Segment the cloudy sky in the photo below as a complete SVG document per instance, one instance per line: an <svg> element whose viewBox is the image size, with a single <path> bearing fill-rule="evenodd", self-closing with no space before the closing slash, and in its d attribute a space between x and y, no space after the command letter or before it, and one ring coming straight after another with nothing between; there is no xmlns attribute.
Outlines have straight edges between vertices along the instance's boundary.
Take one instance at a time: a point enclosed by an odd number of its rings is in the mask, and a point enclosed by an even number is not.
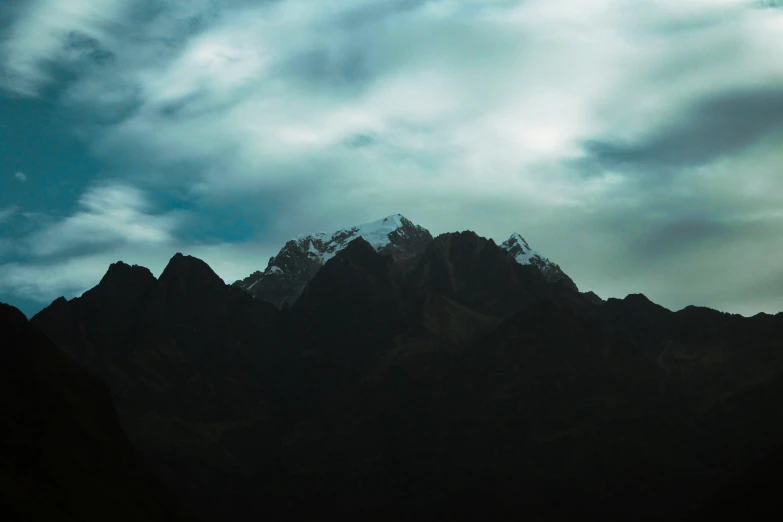
<svg viewBox="0 0 783 522"><path fill-rule="evenodd" d="M783 2L744 0L138 0L10 0L0 3L0 298L32 314L61 294L71 298L97 283L110 263L120 259L149 267L157 275L177 250L204 258L228 283L264 266L286 240L301 233L334 230L399 212L434 233L469 229L500 242L518 230L535 249L559 263L581 288L607 297L639 292L674 310L693 303L746 315L783 309Z"/></svg>

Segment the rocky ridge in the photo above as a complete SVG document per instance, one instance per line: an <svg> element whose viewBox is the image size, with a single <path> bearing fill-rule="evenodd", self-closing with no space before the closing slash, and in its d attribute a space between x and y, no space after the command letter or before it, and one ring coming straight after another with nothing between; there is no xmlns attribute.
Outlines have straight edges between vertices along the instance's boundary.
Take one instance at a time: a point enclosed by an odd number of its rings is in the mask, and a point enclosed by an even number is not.
<svg viewBox="0 0 783 522"><path fill-rule="evenodd" d="M529 264L534 266L539 269L546 279L551 282L562 282L573 290L577 290L577 286L570 277L563 272L559 265L530 248L527 242L520 234L515 232L511 235L509 239L501 243L500 247L511 255L519 264Z"/></svg>
<svg viewBox="0 0 783 522"><path fill-rule="evenodd" d="M389 256L397 263L409 262L421 254L432 239L431 234L421 226L415 225L401 214L395 214L376 221L343 229L333 233L319 233L300 236L287 242L277 255L270 259L265 271L256 271L245 279L235 282L234 285L247 291L255 297L273 304L279 308L292 305L301 294L307 284L324 264L347 246L354 239L362 237L380 254Z"/></svg>
<svg viewBox="0 0 783 522"><path fill-rule="evenodd" d="M272 257L263 271L256 271L244 279L236 281L234 285L248 292L256 298L269 302L280 308L293 305L309 282L326 262L344 249L351 240L361 237L380 254L392 258L392 275L403 275L408 273L433 240L433 236L427 229L415 224L400 214L395 214L379 220L339 230L335 232L301 235L287 242L277 255ZM557 264L532 249L521 235L515 233L499 246L521 265L529 265L538 269L548 282L560 282L572 290L577 291L576 285Z"/></svg>

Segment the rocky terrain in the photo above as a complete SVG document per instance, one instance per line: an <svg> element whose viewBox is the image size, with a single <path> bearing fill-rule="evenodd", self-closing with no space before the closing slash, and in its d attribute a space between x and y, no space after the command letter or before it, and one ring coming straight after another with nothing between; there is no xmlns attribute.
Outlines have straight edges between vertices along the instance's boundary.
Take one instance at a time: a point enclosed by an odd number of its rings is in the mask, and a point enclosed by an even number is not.
<svg viewBox="0 0 783 522"><path fill-rule="evenodd" d="M583 293L554 263L534 253L517 234L501 245L468 231L430 237L428 232L394 215L371 226L290 241L257 279L227 286L203 261L177 253L157 280L147 269L115 262L96 287L69 302L61 298L30 320L66 353L108 383L123 427L145 463L185 505L206 520L254 520L280 508L290 519L342 517L369 520L437 519L564 520L595 515L604 520L680 520L705 515L722 487L776 450L782 440L783 314L746 318L693 306L674 313L639 295L603 300L591 292ZM276 287L262 283L279 272L294 275Z"/></svg>
<svg viewBox="0 0 783 522"><path fill-rule="evenodd" d="M399 214L395 214L377 221L351 227L332 233L319 233L300 236L286 243L277 256L271 257L265 271L257 271L242 280L236 281L234 285L247 291L255 297L273 304L278 308L292 305L301 294L307 284L324 264L356 238L363 237L380 255L389 257L393 260L392 269L395 275L405 274L414 267L434 239L429 231ZM576 292L578 288L559 266L529 247L528 243L517 232L498 247L508 253L518 264L531 266L539 270L549 282L560 282Z"/></svg>
<svg viewBox="0 0 783 522"><path fill-rule="evenodd" d="M279 308L292 305L301 294L307 284L324 264L336 254L341 251L354 239L361 237L371 245L378 253L392 258L396 269L403 270L414 262L432 240L431 234L421 226L415 225L403 216L396 214L377 221L343 229L333 233L319 233L300 236L293 240L287 242L277 255L272 257L264 271L257 271L240 281L236 281L234 285L247 291L255 297L273 304Z"/></svg>

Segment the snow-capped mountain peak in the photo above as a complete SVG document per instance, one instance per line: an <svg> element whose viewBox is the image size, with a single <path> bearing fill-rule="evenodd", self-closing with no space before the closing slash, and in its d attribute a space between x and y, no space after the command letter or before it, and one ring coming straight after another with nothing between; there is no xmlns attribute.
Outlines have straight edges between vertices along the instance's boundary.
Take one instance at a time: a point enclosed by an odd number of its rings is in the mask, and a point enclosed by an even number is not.
<svg viewBox="0 0 783 522"><path fill-rule="evenodd" d="M432 240L431 234L425 229L415 224L400 214L394 214L378 220L342 229L332 233L322 232L310 234L302 234L287 242L277 255L271 258L264 272L256 272L247 278L234 284L260 298L281 307L287 301L290 305L298 298L305 286L322 266L355 239L361 237L379 253L389 255L396 261L404 261L412 258L421 253Z"/></svg>
<svg viewBox="0 0 783 522"><path fill-rule="evenodd" d="M429 231L415 224L400 214L392 214L381 219L331 232L322 232L299 235L286 243L276 256L272 257L263 271L258 271L233 284L247 291L256 297L282 307L293 304L322 266L347 247L350 242L361 237L380 254L392 257L394 269L401 273L410 268L415 261L427 248L433 240ZM557 265L533 249L521 235L516 232L499 246L521 265L530 265L540 270L544 277L551 282L561 281L576 290L574 283Z"/></svg>
<svg viewBox="0 0 783 522"><path fill-rule="evenodd" d="M558 265L531 248L527 242L520 234L515 232L505 241L499 246L515 259L519 264L526 265L532 265L539 269L547 280L551 282L562 281L567 285L576 290L577 288L573 282L561 269Z"/></svg>
<svg viewBox="0 0 783 522"><path fill-rule="evenodd" d="M530 248L526 240L518 233L514 232L509 239L504 242L500 245L502 249L506 250L519 264L531 264L531 259L536 256L541 257L537 252Z"/></svg>
<svg viewBox="0 0 783 522"><path fill-rule="evenodd" d="M346 247L348 243L358 237L362 237L366 241L377 251L381 251L392 243L392 237L395 233L403 237L407 235L409 229L421 229L400 214L394 214L378 220L342 229L332 233L321 232L313 234L303 234L296 237L294 241L309 256L324 264L335 255Z"/></svg>

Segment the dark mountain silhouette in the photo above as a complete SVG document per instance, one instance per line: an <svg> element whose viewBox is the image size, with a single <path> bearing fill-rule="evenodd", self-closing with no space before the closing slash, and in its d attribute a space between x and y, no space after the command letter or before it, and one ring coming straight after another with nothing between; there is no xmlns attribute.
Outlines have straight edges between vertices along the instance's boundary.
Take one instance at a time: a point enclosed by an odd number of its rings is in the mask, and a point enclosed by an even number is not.
<svg viewBox="0 0 783 522"><path fill-rule="evenodd" d="M521 265L493 242L468 231L459 233L439 235L428 247L406 279L413 285L420 288L428 288L444 296L458 301L478 311L498 316L506 315L535 301L543 299L581 301L579 293L561 280L549 282L539 268L532 265Z"/></svg>
<svg viewBox="0 0 783 522"><path fill-rule="evenodd" d="M2 341L0 352L0 431L3 441L0 451L0 519L7 521L36 521L51 520L80 522L113 520L122 521L176 521L182 518L155 478L143 470L137 461L133 448L121 430L107 387L101 380L80 367L60 350L42 333L28 323L23 314L11 306L0 303L0 334Z"/></svg>
<svg viewBox="0 0 783 522"><path fill-rule="evenodd" d="M201 260L177 254L156 281L146 269L115 263L98 286L72 301L58 300L31 320L68 354L108 381L124 428L146 463L188 505L210 520L253 520L279 508L291 519L359 518L372 520L433 519L572 520L576 514L610 520L676 520L685 518L741 470L781 443L778 376L783 374L783 315L748 318L692 307L674 313L639 295L604 301L591 292L581 293L568 278L519 260L498 245L471 232L443 234L409 255L395 257L354 231L317 250L326 261L304 279L296 298L281 310L237 285L226 285Z"/></svg>
<svg viewBox="0 0 783 522"><path fill-rule="evenodd" d="M738 520L769 520L779 518L781 509L779 491L783 466L783 448L777 448L740 471L727 481L692 514L685 520L689 522L726 522Z"/></svg>
<svg viewBox="0 0 783 522"><path fill-rule="evenodd" d="M245 429L269 415L270 404L266 398L269 385L254 369L263 367L266 353L265 336L279 313L272 305L255 299L239 289L227 286L201 259L176 254L157 280L144 268L115 263L97 286L72 301L58 300L34 317L32 322L47 332L67 352L109 382L125 430L152 470L166 478L167 483L185 498L203 500L207 505L197 504L199 509L208 511L221 502L220 495L203 496L203 492L225 472L231 477L247 477L253 474L254 466L234 442ZM264 451L263 438L258 438L260 444L246 451Z"/></svg>

